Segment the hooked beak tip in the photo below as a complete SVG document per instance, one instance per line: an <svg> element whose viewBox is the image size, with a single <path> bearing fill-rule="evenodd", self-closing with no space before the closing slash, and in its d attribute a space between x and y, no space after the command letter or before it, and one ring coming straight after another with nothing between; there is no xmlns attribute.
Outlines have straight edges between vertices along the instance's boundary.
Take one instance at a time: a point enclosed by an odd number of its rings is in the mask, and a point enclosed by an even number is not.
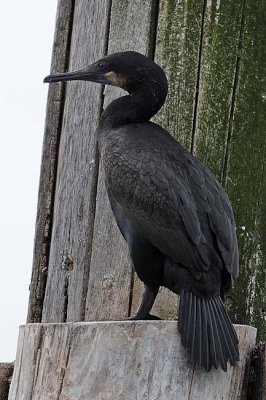
<svg viewBox="0 0 266 400"><path fill-rule="evenodd" d="M43 81L43 83L50 83L50 77L48 76L46 76Z"/></svg>

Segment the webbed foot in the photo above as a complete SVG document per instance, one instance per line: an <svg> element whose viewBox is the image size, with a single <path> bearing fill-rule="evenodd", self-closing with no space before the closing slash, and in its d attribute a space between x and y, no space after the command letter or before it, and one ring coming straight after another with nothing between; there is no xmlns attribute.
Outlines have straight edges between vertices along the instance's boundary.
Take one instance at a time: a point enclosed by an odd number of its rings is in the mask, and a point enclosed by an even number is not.
<svg viewBox="0 0 266 400"><path fill-rule="evenodd" d="M151 314L147 314L146 316L138 316L138 314L135 315L130 317L128 317L123 320L160 320L162 319L156 316Z"/></svg>

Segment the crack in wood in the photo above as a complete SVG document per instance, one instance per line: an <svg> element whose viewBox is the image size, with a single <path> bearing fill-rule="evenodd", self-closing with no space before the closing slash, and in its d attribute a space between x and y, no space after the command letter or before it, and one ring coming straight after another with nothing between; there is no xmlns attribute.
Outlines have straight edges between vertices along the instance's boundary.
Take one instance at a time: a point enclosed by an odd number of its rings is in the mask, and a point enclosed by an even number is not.
<svg viewBox="0 0 266 400"><path fill-rule="evenodd" d="M128 307L128 317L131 316L132 307L134 291L134 280L135 282L134 275L135 273L132 266L132 270L130 282L129 298Z"/></svg>
<svg viewBox="0 0 266 400"><path fill-rule="evenodd" d="M59 105L58 113L51 118L56 118L49 129L48 113L45 130L46 142L44 141L43 155L38 205L38 209L42 215L37 215L35 238L35 249L30 290L30 297L28 311L27 322L40 322L42 318L43 304L45 294L49 262L50 248L53 222L54 204L56 185L58 158L65 100L65 86L60 83L57 87L49 88L48 102L47 111L50 105L56 101ZM75 0L71 0L71 5L67 4L62 8L61 21L59 12L62 6L59 2L57 13L57 31L58 39L62 40L62 49L57 50L57 40L55 40L53 52L55 67L57 63L56 57L60 57L61 52L64 53L63 58L64 70L67 70L69 59ZM61 37L63 28L66 32L66 46ZM46 185L46 190L43 194L43 189ZM43 201L45 201L45 206L41 206ZM50 158L47 162L47 153ZM44 218L44 222L40 223L42 218ZM58 99L53 98L58 95ZM41 231L44 226L44 232ZM49 137L50 133L53 136Z"/></svg>
<svg viewBox="0 0 266 400"><path fill-rule="evenodd" d="M152 0L151 7L151 18L149 35L148 52L148 56L154 60L155 58L156 47L157 35L158 24L159 14L160 4L160 0Z"/></svg>
<svg viewBox="0 0 266 400"><path fill-rule="evenodd" d="M63 322L66 322L67 320L68 302L68 295L69 279L69 275L67 272L65 276L64 289L64 294L63 311Z"/></svg>
<svg viewBox="0 0 266 400"><path fill-rule="evenodd" d="M62 376L60 380L59 387L58 395L58 399L60 399L60 395L61 396L64 384L65 374L69 363L70 353L72 347L74 335L74 324L72 324L71 329L69 343L69 345L66 358L66 364L63 370Z"/></svg>
<svg viewBox="0 0 266 400"><path fill-rule="evenodd" d="M243 0L242 12L241 17L239 38L238 45L238 49L236 63L232 94L230 107L228 127L226 148L224 158L223 168L222 173L222 177L221 181L223 186L225 187L227 183L229 166L232 139L233 131L234 118L236 103L237 93L239 84L240 76L240 69L241 53L243 45L244 30L245 22L245 18L246 0Z"/></svg>
<svg viewBox="0 0 266 400"><path fill-rule="evenodd" d="M188 400L191 400L191 396L192 390L193 382L195 371L196 364L194 362L193 369L191 379L190 385L189 389Z"/></svg>
<svg viewBox="0 0 266 400"><path fill-rule="evenodd" d="M38 344L36 347L35 353L34 360L36 360L35 364L34 373L34 378L32 382L31 393L32 394L37 381L39 371L41 356L41 350L43 342L44 334L45 336L44 326L41 326L40 332L39 333Z"/></svg>
<svg viewBox="0 0 266 400"><path fill-rule="evenodd" d="M193 119L192 130L191 145L190 152L195 155L196 147L196 133L198 121L199 96L200 85L201 75L202 54L203 46L204 28L205 14L206 14L207 0L204 0L203 3L202 19L201 24L201 33L200 37L199 54L198 58L197 77L196 87L195 91L194 102L194 108Z"/></svg>
<svg viewBox="0 0 266 400"><path fill-rule="evenodd" d="M94 232L94 225L96 213L96 202L98 186L99 172L100 163L98 147L96 143L96 147L94 163L94 174L91 191L92 193L92 197L91 206L89 214L91 215L92 221L91 227L91 232L89 242L88 273L86 279L83 279L82 290L82 300L81 309L80 316L81 314L80 320L83 321L85 320L86 308L86 301L89 283L90 275L90 268L92 252L92 247ZM108 52L108 45L109 39L111 18L112 0L110 0L108 6L107 20L105 38L105 47L104 54L106 55ZM101 98L99 110L99 118L103 111L104 99L104 86L102 86L101 91Z"/></svg>

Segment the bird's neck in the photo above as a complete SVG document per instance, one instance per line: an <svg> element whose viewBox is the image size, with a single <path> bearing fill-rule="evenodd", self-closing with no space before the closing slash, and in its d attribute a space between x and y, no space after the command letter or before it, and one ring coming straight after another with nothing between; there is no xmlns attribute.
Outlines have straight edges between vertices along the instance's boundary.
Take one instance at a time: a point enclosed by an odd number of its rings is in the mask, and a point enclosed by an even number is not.
<svg viewBox="0 0 266 400"><path fill-rule="evenodd" d="M160 91L153 88L141 88L127 95L114 100L104 111L101 117L100 126L106 126L113 128L132 123L139 122L141 123L149 121L160 109L165 101L166 93L161 93Z"/></svg>

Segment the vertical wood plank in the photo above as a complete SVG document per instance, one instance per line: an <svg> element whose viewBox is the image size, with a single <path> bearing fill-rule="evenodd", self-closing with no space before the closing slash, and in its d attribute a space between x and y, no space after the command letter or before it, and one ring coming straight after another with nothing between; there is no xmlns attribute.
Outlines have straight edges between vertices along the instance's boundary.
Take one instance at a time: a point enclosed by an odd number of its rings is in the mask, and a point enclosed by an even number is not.
<svg viewBox="0 0 266 400"><path fill-rule="evenodd" d="M266 400L266 342L259 342L253 350L251 360L249 367L249 373L245 378L245 388L244 395L247 397L242 397L248 400L256 399L257 400Z"/></svg>
<svg viewBox="0 0 266 400"><path fill-rule="evenodd" d="M166 129L188 149L191 147L193 123L198 72L198 68L200 52L201 35L204 1L194 0L177 1L173 0L161 0L159 12L156 45L155 59L162 67L166 73L168 80L169 89L166 103L161 112L156 116L155 121L161 125Z"/></svg>
<svg viewBox="0 0 266 400"><path fill-rule="evenodd" d="M89 283L86 304L86 320L112 318L121 318L128 315L130 298L130 291L132 276L131 263L128 256L126 244L119 231L110 207L105 187L102 167L100 167L96 204L96 211L93 236L92 253ZM113 53L118 51L135 50L147 55L149 51L150 41L150 31L152 11L152 0L138 0L133 2L117 0L113 0L112 5L108 49L108 53ZM105 94L104 107L117 96L125 93L110 87L106 87Z"/></svg>
<svg viewBox="0 0 266 400"><path fill-rule="evenodd" d="M243 41L240 59L240 76L231 142L227 187L235 212L240 253L240 276L236 284L234 292L231 298L232 314L240 323L254 324L258 329L258 339L266 340L266 324L265 315L266 293L266 231L265 227L266 215L265 199L266 195L266 102L266 50L265 46L266 38L265 22L266 18L266 3L261 0L246 0L245 17L243 33Z"/></svg>
<svg viewBox="0 0 266 400"><path fill-rule="evenodd" d="M21 328L20 328L18 340L18 344L17 348L15 365L13 374L8 398L11 399L27 400L31 399L34 382L35 370L36 364L37 362L39 345L41 341L42 333L42 328L41 324L30 324Z"/></svg>
<svg viewBox="0 0 266 400"><path fill-rule="evenodd" d="M73 332L73 324L69 323L67 324L48 324L42 325L42 340L39 344L38 352L34 374L34 382L31 400L61 399L60 397L66 370L69 358L69 354L72 342Z"/></svg>
<svg viewBox="0 0 266 400"><path fill-rule="evenodd" d="M195 118L195 130L193 140L193 149L196 154L214 173L221 180L224 167L224 160L226 151L228 134L232 117L231 110L235 107L233 95L234 88L237 84L237 73L236 69L240 38L241 34L241 24L243 8L243 0L238 0L233 2L220 2L220 0L211 0L206 2L204 16L201 57L200 64L198 102Z"/></svg>
<svg viewBox="0 0 266 400"><path fill-rule="evenodd" d="M96 154L96 128L102 105L102 90L100 85L83 82L70 82L67 87L63 124L59 153L56 191L54 203L54 218L48 274L42 321L73 321L82 320L84 316L85 300L88 281L92 231L94 219L95 199L98 165ZM75 3L69 70L79 69L93 62L104 54L106 47L106 39L109 23L109 0L97 1L82 0Z"/></svg>
<svg viewBox="0 0 266 400"><path fill-rule="evenodd" d="M54 193L55 189L58 151L61 130L65 93L65 87L61 84L57 83L49 87L46 113L45 128L40 176L35 236L32 273L30 289L30 296L29 300L27 322L40 322L41 320L43 302L44 298L49 258L52 225ZM68 52L71 34L73 14L73 0L59 0L58 2L54 40L52 54L51 73L63 72L67 69L68 63Z"/></svg>

